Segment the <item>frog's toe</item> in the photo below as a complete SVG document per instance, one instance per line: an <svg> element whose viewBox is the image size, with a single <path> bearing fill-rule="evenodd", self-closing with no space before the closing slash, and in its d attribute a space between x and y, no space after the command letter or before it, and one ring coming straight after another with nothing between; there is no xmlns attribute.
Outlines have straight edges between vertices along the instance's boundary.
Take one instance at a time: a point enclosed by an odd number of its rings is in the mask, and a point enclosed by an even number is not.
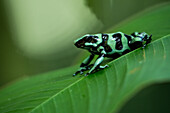
<svg viewBox="0 0 170 113"><path fill-rule="evenodd" d="M91 73L87 73L83 76L87 76Z"/></svg>
<svg viewBox="0 0 170 113"><path fill-rule="evenodd" d="M80 71L80 75L84 74L83 73L83 71Z"/></svg>
<svg viewBox="0 0 170 113"><path fill-rule="evenodd" d="M106 65L105 66L101 66L98 68L103 69L108 67L110 66Z"/></svg>
<svg viewBox="0 0 170 113"><path fill-rule="evenodd" d="M76 71L73 75L73 77L80 73L80 71Z"/></svg>
<svg viewBox="0 0 170 113"><path fill-rule="evenodd" d="M73 76L74 78L76 75L76 73L74 73Z"/></svg>
<svg viewBox="0 0 170 113"><path fill-rule="evenodd" d="M105 65L105 68L110 67L107 65Z"/></svg>

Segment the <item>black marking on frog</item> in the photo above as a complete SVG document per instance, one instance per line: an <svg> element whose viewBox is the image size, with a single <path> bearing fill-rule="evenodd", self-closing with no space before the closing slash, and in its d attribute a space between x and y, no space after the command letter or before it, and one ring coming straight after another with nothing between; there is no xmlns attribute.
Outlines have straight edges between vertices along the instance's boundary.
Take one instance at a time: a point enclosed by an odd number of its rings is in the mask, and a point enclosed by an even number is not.
<svg viewBox="0 0 170 113"><path fill-rule="evenodd" d="M115 38L116 43L116 47L114 47L118 50L121 50L123 47L122 40L121 42L122 35L119 33L117 33L111 36L114 38Z"/></svg>
<svg viewBox="0 0 170 113"><path fill-rule="evenodd" d="M110 37L106 34L102 34L102 43L99 45L103 46L106 52L111 52L112 50L110 46L109 46L107 42L108 42L108 37Z"/></svg>

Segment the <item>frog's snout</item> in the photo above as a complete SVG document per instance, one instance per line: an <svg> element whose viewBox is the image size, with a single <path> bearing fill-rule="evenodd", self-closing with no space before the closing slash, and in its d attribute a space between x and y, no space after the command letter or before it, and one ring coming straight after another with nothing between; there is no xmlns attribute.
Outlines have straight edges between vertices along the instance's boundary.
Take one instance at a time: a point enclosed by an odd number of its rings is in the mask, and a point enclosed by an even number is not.
<svg viewBox="0 0 170 113"><path fill-rule="evenodd" d="M77 42L74 44L77 48L80 48L81 46L81 44Z"/></svg>

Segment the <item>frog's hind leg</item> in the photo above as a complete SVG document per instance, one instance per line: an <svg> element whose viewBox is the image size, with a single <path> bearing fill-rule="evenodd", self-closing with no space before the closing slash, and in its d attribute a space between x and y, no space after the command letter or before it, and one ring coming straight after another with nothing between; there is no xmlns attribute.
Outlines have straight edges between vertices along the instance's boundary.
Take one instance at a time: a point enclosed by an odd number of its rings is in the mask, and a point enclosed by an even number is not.
<svg viewBox="0 0 170 113"><path fill-rule="evenodd" d="M104 69L110 66L107 65L101 66L100 65L96 67L91 73L95 73L96 72Z"/></svg>
<svg viewBox="0 0 170 113"><path fill-rule="evenodd" d="M94 65L90 70L89 72L84 75L87 76L91 73L94 73L96 70L96 68L97 70L104 58L104 54L103 54L99 56L94 64Z"/></svg>

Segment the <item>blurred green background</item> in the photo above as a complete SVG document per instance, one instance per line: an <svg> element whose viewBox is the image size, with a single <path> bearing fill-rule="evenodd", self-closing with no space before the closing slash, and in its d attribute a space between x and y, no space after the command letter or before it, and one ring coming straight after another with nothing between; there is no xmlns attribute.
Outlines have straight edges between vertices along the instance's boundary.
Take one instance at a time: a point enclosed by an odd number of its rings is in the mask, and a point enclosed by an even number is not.
<svg viewBox="0 0 170 113"><path fill-rule="evenodd" d="M136 14L141 11L152 6L169 1L169 0L107 0L41 0L29 0L25 1L21 0L1 0L0 3L0 52L1 50L0 59L0 87L5 86L15 80L26 76L30 76L49 71L54 70L61 68L70 66L76 64L76 57L80 54L81 50L75 48L73 44L73 40L87 33L92 33L103 32L115 25L131 16Z"/></svg>

